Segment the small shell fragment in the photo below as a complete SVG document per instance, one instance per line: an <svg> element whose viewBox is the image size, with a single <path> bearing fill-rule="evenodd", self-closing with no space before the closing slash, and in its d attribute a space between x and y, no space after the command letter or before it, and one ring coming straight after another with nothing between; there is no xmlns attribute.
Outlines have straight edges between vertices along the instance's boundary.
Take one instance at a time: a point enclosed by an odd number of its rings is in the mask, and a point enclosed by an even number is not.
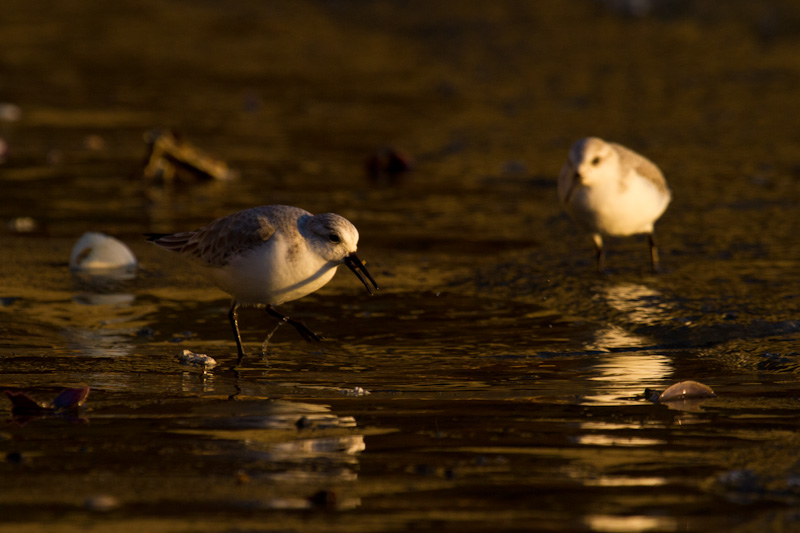
<svg viewBox="0 0 800 533"><path fill-rule="evenodd" d="M71 252L69 264L70 268L73 272L80 272L105 271L123 269L133 270L137 264L136 258L127 246L116 238L100 233L88 232L83 234L73 247Z"/></svg>
<svg viewBox="0 0 800 533"><path fill-rule="evenodd" d="M98 494L87 497L84 502L84 506L87 510L95 512L103 512L101 513L109 512L118 508L120 504L119 500L113 496L106 494Z"/></svg>
<svg viewBox="0 0 800 533"><path fill-rule="evenodd" d="M340 394L348 396L362 396L371 394L369 391L359 386L349 389L340 389Z"/></svg>
<svg viewBox="0 0 800 533"><path fill-rule="evenodd" d="M36 220L31 217L25 216L12 218L7 224L8 229L14 232L19 233L28 233L34 231L37 226Z"/></svg>
<svg viewBox="0 0 800 533"><path fill-rule="evenodd" d="M199 366L208 369L212 368L217 365L216 360L205 354L192 353L190 350L184 349L177 355L178 362L184 365Z"/></svg>

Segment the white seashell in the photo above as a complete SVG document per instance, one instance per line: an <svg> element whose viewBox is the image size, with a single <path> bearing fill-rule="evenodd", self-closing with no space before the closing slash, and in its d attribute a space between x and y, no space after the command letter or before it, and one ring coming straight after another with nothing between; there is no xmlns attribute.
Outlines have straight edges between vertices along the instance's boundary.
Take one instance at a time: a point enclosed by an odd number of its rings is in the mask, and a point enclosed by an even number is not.
<svg viewBox="0 0 800 533"><path fill-rule="evenodd" d="M117 239L100 233L92 232L86 232L77 242L72 249L69 264L71 270L75 272L122 269L132 269L136 267L137 261L134 255L126 245Z"/></svg>
<svg viewBox="0 0 800 533"><path fill-rule="evenodd" d="M704 384L691 380L687 380L672 385L659 395L657 401L661 403L665 402L678 401L690 399L710 398L717 397L711 388Z"/></svg>
<svg viewBox="0 0 800 533"><path fill-rule="evenodd" d="M191 352L190 350L185 349L180 353L178 354L177 358L180 363L185 365L200 366L206 368L212 368L217 365L216 360L205 354L199 354Z"/></svg>

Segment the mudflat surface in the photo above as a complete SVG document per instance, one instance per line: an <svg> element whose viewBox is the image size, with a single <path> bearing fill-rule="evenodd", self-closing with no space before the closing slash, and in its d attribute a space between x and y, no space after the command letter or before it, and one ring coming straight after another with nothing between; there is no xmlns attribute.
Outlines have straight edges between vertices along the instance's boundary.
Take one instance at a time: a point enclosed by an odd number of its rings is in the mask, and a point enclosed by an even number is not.
<svg viewBox="0 0 800 533"><path fill-rule="evenodd" d="M237 1L224 3L147 1L39 3L6 0L0 10L0 103L0 135L8 147L0 170L0 388L50 401L62 388L88 384L92 391L80 412L21 417L0 397L0 531L600 531L789 531L800 527L800 414L800 236L800 134L796 111L800 89L800 11L791 1L745 2L463 2ZM350 218L360 231L359 253L382 288L372 297L345 268L321 291L281 308L329 339L312 345L285 326L275 334L267 359L255 355L273 321L257 310L243 310L239 320L250 357L234 369L236 350L226 317L230 300L185 263L146 242L141 234L190 230L233 211L263 204L288 204ZM554 181L573 141L591 134L624 144L655 160L668 179L674 200L658 224L663 273L650 274L646 238L610 240L606 275L594 272L592 242L573 225L557 204ZM235 181L168 186L143 181L146 131L169 127L239 172ZM85 231L101 231L125 241L140 261L136 278L109 282L74 277L67 268L71 247ZM411 154L415 167L400 184L372 183L365 175L366 158L387 145ZM689 379L712 386L717 397L693 404L655 405L643 393ZM211 355L220 365L207 372L175 361L181 349ZM645 14L624 6L651 6Z"/></svg>

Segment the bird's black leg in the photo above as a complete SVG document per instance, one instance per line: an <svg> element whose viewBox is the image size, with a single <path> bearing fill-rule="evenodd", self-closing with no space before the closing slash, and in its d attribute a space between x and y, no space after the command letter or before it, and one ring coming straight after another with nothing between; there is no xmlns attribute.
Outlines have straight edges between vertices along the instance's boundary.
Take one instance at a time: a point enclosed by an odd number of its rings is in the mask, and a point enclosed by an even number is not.
<svg viewBox="0 0 800 533"><path fill-rule="evenodd" d="M271 305L267 305L266 308L267 312L278 319L291 325L295 328L302 337L308 341L321 341L325 338L311 330L306 325L287 316L282 314L276 310Z"/></svg>
<svg viewBox="0 0 800 533"><path fill-rule="evenodd" d="M602 237L598 234L595 234L593 237L596 253L596 261L598 272L604 273L605 269L605 254Z"/></svg>
<svg viewBox="0 0 800 533"><path fill-rule="evenodd" d="M228 316L231 325L234 332L234 336L237 344L238 354L237 365L241 363L242 360L246 355L243 349L241 338L238 325L238 313L239 303L235 300L233 300Z"/></svg>
<svg viewBox="0 0 800 533"><path fill-rule="evenodd" d="M654 273L658 273L660 269L659 255L658 248L654 232L653 232L648 235L648 239L650 248L651 258L651 263L652 269Z"/></svg>

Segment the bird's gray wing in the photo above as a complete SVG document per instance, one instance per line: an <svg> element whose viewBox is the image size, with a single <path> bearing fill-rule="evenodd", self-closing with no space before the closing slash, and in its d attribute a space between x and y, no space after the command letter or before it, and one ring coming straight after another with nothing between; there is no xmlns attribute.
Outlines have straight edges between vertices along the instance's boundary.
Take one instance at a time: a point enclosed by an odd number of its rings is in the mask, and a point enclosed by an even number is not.
<svg viewBox="0 0 800 533"><path fill-rule="evenodd" d="M218 219L197 230L166 235L151 239L157 245L198 261L206 266L219 267L227 265L232 257L263 243L269 240L276 231L275 227L270 221L269 210L253 208Z"/></svg>
<svg viewBox="0 0 800 533"><path fill-rule="evenodd" d="M629 166L634 169L637 173L653 184L658 190L665 193L670 193L665 178L659 168L651 161L645 157L619 144L611 143L619 153L622 166Z"/></svg>

